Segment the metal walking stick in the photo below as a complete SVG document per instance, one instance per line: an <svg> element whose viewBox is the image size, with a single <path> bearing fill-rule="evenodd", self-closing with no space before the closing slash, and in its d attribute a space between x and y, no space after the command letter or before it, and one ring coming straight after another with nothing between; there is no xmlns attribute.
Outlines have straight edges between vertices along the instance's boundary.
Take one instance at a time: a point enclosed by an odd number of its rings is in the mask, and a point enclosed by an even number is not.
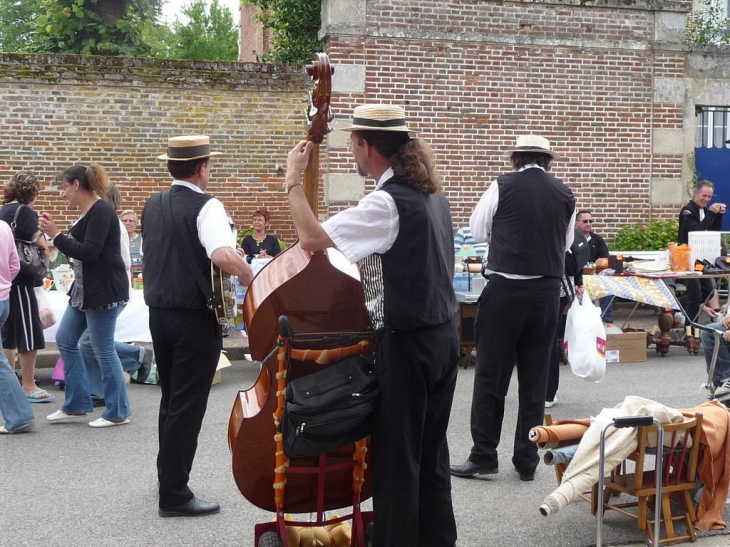
<svg viewBox="0 0 730 547"><path fill-rule="evenodd" d="M659 545L661 506L662 472L664 433L663 425L655 417L648 415L634 416L616 417L602 429L600 441L598 497L598 515L596 547L602 547L602 528L604 512L603 492L604 488L605 438L607 430L611 427L618 429L629 427L643 427L655 424L658 429L655 476L656 485L654 519L654 541L647 540L647 546Z"/></svg>

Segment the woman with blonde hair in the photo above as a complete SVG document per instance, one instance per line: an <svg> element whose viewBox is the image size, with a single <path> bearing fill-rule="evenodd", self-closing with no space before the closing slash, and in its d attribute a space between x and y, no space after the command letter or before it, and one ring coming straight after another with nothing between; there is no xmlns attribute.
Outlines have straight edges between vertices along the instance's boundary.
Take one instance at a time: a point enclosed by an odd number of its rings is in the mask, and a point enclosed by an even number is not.
<svg viewBox="0 0 730 547"><path fill-rule="evenodd" d="M5 354L12 367L16 359L16 351L19 355L22 387L29 402L34 403L52 402L56 397L37 386L34 375L38 350L46 347L34 287L43 285L42 279L19 273L12 282L10 294L10 314L2 329L2 341ZM40 183L34 174L26 171L15 174L4 186L4 204L0 210L0 219L15 227L14 232L15 238L33 242L42 249L48 266L48 246L45 238L39 229L38 217L32 207L41 189Z"/></svg>
<svg viewBox="0 0 730 547"><path fill-rule="evenodd" d="M103 199L108 189L108 178L105 170L99 164L92 164L87 167L76 165L64 171L61 182L63 194L71 207L79 207L81 214L66 236L62 233L48 213L42 213L40 224L42 231L53 238L55 246L71 259L75 278L69 290L69 304L61 320L56 336L56 341L63 361L66 385L64 406L46 417L50 422L64 422L83 419L93 408L86 371L78 345L80 337L88 329L93 349L102 371L105 408L100 418L88 423L93 428L107 427L129 423L131 412L120 360L115 350L114 336L117 317L129 299L129 281L121 253L120 238L121 230L119 220L113 207Z"/></svg>

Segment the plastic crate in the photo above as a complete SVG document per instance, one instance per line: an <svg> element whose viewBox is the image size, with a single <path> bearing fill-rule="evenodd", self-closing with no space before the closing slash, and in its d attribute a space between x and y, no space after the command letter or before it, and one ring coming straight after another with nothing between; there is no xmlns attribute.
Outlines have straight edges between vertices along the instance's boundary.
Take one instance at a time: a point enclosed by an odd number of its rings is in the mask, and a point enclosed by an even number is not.
<svg viewBox="0 0 730 547"><path fill-rule="evenodd" d="M694 231L688 233L688 244L691 250L691 259L690 268L693 268L696 260L707 260L714 264L715 260L721 253L721 244L720 240L721 236L720 232L704 231Z"/></svg>

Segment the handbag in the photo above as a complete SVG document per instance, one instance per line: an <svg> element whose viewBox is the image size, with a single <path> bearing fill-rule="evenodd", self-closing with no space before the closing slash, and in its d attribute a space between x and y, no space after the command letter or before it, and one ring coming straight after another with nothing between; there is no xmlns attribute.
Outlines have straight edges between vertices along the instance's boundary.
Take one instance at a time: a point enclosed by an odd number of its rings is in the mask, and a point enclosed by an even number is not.
<svg viewBox="0 0 730 547"><path fill-rule="evenodd" d="M20 204L16 211L10 226L12 230L15 241L18 256L20 264L20 273L26 276L36 278L44 278L49 272L43 257L43 250L35 244L43 235L41 232L37 237L30 241L19 239L15 237L15 230L18 216L22 208L27 206L24 204Z"/></svg>
<svg viewBox="0 0 730 547"><path fill-rule="evenodd" d="M317 456L333 451L370 435L372 424L372 416L378 395L377 379L372 366L360 355L339 362L324 369L289 382L286 389L286 403L280 426L283 437L284 451L289 458L298 457Z"/></svg>
<svg viewBox="0 0 730 547"><path fill-rule="evenodd" d="M36 296L41 324L43 329L47 329L56 324L56 319L48 297L45 291L42 287L35 287L34 290Z"/></svg>
<svg viewBox="0 0 730 547"><path fill-rule="evenodd" d="M567 314L564 341L564 354L574 374L589 381L599 382L604 378L606 366L606 333L600 315L600 309L594 305L588 297L584 296L574 300Z"/></svg>

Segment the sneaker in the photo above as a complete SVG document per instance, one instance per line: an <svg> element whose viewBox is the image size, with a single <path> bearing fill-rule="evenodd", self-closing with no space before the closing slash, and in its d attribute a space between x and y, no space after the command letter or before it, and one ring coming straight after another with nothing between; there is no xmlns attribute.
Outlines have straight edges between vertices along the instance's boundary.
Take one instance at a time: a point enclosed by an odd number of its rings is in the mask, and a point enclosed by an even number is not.
<svg viewBox="0 0 730 547"><path fill-rule="evenodd" d="M150 373L152 367L152 363L154 358L154 351L150 348L144 348L144 354L139 367L137 371L131 376L131 381L140 384L144 384Z"/></svg>
<svg viewBox="0 0 730 547"><path fill-rule="evenodd" d="M103 418L98 418L98 419L91 421L88 425L93 428L103 428L129 424L131 419L127 418L119 421L110 421Z"/></svg>
<svg viewBox="0 0 730 547"><path fill-rule="evenodd" d="M722 382L716 389L714 393L714 398L719 400L726 399L730 399L730 378L725 378Z"/></svg>
<svg viewBox="0 0 730 547"><path fill-rule="evenodd" d="M51 422L64 422L73 421L83 419L88 413L69 414L60 409L47 416L47 420Z"/></svg>
<svg viewBox="0 0 730 547"><path fill-rule="evenodd" d="M10 430L4 427L5 426L0 426L0 434L17 434L26 433L30 432L34 430L36 425L35 422L31 422L31 423L27 425L14 430Z"/></svg>
<svg viewBox="0 0 730 547"><path fill-rule="evenodd" d="M551 408L555 406L558 402L558 401L557 397L554 397L554 399L550 401L546 401L545 404L545 408Z"/></svg>

